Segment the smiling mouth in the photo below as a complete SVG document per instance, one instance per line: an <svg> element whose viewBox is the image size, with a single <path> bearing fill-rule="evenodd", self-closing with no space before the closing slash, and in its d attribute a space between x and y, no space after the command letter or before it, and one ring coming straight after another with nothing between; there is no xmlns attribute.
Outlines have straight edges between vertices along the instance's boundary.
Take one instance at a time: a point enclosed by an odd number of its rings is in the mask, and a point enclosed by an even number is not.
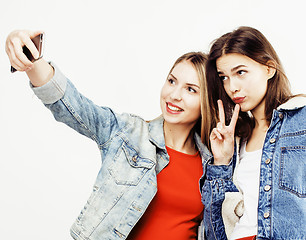
<svg viewBox="0 0 306 240"><path fill-rule="evenodd" d="M173 113L178 113L184 111L184 110L170 103L166 103L167 109L168 112Z"/></svg>

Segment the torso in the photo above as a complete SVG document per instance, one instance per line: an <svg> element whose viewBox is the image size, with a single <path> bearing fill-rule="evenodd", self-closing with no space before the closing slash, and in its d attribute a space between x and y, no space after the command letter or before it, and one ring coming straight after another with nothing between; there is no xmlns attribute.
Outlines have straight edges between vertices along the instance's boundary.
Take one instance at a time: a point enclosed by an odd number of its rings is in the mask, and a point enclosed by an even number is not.
<svg viewBox="0 0 306 240"><path fill-rule="evenodd" d="M257 231L257 212L259 193L259 184L260 168L262 149L250 152L246 151L246 142L242 142L240 153L240 162L236 170L237 183L243 194L244 200L244 214L236 224L233 232L231 235L231 239L235 239L249 236L256 235Z"/></svg>
<svg viewBox="0 0 306 240"><path fill-rule="evenodd" d="M201 202L201 197L198 184L200 178L203 172L201 158L199 154L191 155L179 152L167 147L167 150L170 157L170 161L167 167L162 170L157 176L158 191L145 213L138 223L134 228L128 238L130 240L153 240L174 239L179 240L196 239L197 228L202 217L203 205Z"/></svg>

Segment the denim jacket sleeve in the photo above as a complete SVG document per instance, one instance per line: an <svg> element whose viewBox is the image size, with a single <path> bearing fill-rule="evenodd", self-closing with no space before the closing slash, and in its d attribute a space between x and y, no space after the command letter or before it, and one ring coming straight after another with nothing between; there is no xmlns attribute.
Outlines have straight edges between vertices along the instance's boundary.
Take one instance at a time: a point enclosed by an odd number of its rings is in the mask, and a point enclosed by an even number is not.
<svg viewBox="0 0 306 240"><path fill-rule="evenodd" d="M98 145L102 145L106 142L121 128L125 121L120 121L115 113L110 108L98 106L78 92L74 85L66 78L54 64L51 64L55 70L53 78L46 84L40 87L35 87L31 86L36 95L45 105L49 109L50 109L56 120L64 123L83 135L87 136L97 142Z"/></svg>
<svg viewBox="0 0 306 240"><path fill-rule="evenodd" d="M232 179L233 173L233 169L235 164L236 154L228 165L213 165L213 158L206 166L206 172L204 182L202 188L202 201L205 207L203 220L205 231L205 239L214 239L218 240L223 239L227 239L225 228L222 216L222 205L225 198L225 192L238 192L238 190L234 184Z"/></svg>

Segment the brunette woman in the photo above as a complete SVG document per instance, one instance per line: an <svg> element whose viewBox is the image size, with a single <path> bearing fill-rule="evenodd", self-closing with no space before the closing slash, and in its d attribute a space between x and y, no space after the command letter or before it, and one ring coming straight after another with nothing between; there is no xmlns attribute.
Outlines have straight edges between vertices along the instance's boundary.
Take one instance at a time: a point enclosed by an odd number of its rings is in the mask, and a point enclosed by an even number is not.
<svg viewBox="0 0 306 240"><path fill-rule="evenodd" d="M214 106L213 115L218 116L219 120L210 137L212 153L214 157L208 165L202 189L202 196L205 207L204 216L205 232L207 239L277 239L306 239L306 230L305 226L306 216L306 169L305 165L306 155L306 100L305 95L295 96L291 93L289 83L277 54L269 42L262 33L252 27L241 27L231 32L227 33L216 40L211 47L207 64L207 78L211 102Z"/></svg>

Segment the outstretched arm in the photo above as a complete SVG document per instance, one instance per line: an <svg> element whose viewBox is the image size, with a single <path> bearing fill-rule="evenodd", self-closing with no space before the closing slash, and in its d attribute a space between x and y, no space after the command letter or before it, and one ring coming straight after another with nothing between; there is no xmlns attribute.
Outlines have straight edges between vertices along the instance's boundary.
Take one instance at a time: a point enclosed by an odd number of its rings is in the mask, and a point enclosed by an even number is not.
<svg viewBox="0 0 306 240"><path fill-rule="evenodd" d="M12 66L19 71L26 72L31 82L34 91L37 96L53 114L56 120L64 123L80 133L94 140L101 146L111 138L119 131L130 122L130 118L128 114L123 114L119 115L113 112L110 108L97 106L90 100L81 94L75 87L60 71L55 65L50 64L43 59L31 62L22 51L25 45L31 53L34 59L38 59L39 54L34 44L31 39L39 35L42 31L17 30L10 33L7 38L6 43L6 50Z"/></svg>

